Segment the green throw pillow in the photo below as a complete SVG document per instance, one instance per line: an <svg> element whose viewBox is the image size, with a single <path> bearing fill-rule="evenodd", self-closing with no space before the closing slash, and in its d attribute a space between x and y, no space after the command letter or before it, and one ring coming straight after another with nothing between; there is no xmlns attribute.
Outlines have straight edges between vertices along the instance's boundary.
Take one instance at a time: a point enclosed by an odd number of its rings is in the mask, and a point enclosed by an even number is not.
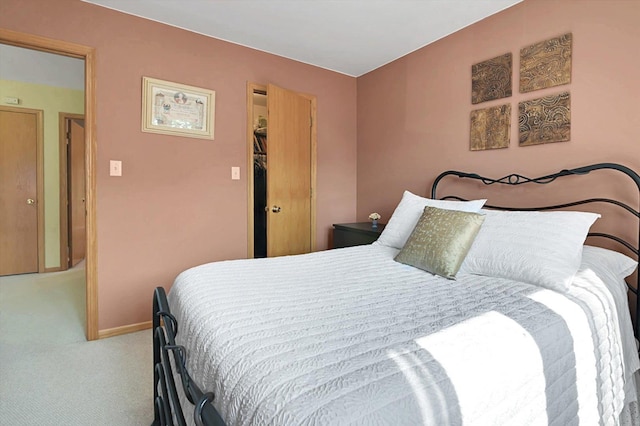
<svg viewBox="0 0 640 426"><path fill-rule="evenodd" d="M402 250L394 259L400 262L453 280L476 237L484 220L484 215L477 213L441 209L433 207L425 207L423 213Z"/></svg>

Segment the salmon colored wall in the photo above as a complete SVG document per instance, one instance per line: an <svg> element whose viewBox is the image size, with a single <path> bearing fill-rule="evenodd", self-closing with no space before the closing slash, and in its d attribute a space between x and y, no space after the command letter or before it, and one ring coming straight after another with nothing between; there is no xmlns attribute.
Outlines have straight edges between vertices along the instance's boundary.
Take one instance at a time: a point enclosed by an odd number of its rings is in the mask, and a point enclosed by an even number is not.
<svg viewBox="0 0 640 426"><path fill-rule="evenodd" d="M8 29L95 47L97 60L97 165L98 297L100 330L150 320L152 288L159 285L169 286L177 274L188 267L210 261L246 257L247 222L246 142L246 83L274 84L293 90L317 95L318 142L317 159L317 249L326 249L331 223L353 220L356 207L356 79L347 76L74 0L1 0L0 5L0 27ZM215 141L141 133L141 76L148 76L216 90ZM109 159L123 160L123 177L109 177ZM241 181L231 181L231 166L241 166Z"/></svg>
<svg viewBox="0 0 640 426"><path fill-rule="evenodd" d="M364 221L372 210L381 213L386 223L405 189L427 196L434 178L447 168L477 172L497 178L515 172L534 177L566 168L601 162L618 162L640 171L640 114L637 109L640 98L640 2L624 0L566 0L553 2L544 0L526 0L517 5L358 78L358 197L357 218ZM570 84L523 94L519 93L519 53L521 48L568 32L573 33L572 80ZM518 102L568 90L571 94L571 141L525 147L518 147ZM509 52L513 54L513 97L475 105L471 105L471 65ZM506 149L470 152L469 147L470 110L508 103L512 106L510 147ZM630 240L636 241L638 233L629 229ZM587 185L565 191L581 191ZM637 196L628 201L637 206Z"/></svg>

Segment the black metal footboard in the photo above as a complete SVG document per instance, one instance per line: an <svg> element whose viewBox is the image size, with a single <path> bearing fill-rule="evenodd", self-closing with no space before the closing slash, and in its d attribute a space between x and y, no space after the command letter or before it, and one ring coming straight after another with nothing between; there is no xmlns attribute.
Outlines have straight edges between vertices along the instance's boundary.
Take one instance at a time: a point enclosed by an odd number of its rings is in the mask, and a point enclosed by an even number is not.
<svg viewBox="0 0 640 426"><path fill-rule="evenodd" d="M184 417L185 411L192 412L195 424L199 426L225 426L224 422L212 404L214 396L211 392L203 393L192 380L186 368L186 354L184 346L176 345L175 339L178 332L178 325L176 319L170 312L165 291L163 287L157 287L154 292L153 301L153 346L154 368L154 418L152 426L182 426L187 424ZM182 407L178 396L179 392L174 379L174 368L180 379L183 391L192 406L188 407ZM171 362L170 353L172 356L173 362Z"/></svg>

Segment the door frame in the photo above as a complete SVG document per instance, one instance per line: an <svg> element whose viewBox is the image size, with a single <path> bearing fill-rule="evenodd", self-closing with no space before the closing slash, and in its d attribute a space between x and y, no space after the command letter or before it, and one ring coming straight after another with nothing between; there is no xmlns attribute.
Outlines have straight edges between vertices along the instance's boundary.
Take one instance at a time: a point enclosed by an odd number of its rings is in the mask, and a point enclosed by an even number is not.
<svg viewBox="0 0 640 426"><path fill-rule="evenodd" d="M267 93L267 86L260 84L251 82L247 82L247 164L246 168L247 184L247 202L248 206L247 217L247 258L254 258L254 199L253 146L253 95L255 91ZM311 251L316 250L316 203L317 193L316 189L317 169L317 99L315 95L297 92L297 94L308 99L311 104L311 182L311 216L310 220L311 234Z"/></svg>
<svg viewBox="0 0 640 426"><path fill-rule="evenodd" d="M80 114L63 112L59 112L59 187L60 191L59 195L60 219L60 270L68 270L70 261L69 259L70 255L69 250L70 246L68 230L69 230L68 203L68 194L69 190L68 185L68 150L66 120L77 119L85 120L85 114ZM86 139L85 141L85 150L86 148Z"/></svg>
<svg viewBox="0 0 640 426"><path fill-rule="evenodd" d="M77 44L10 30L0 29L0 43L77 58L84 60L85 68L85 176L86 198L86 248L87 252L86 263L86 324L85 329L87 340L98 340L97 259L96 199L96 172L95 168L97 151L96 142L96 103L95 48Z"/></svg>
<svg viewBox="0 0 640 426"><path fill-rule="evenodd" d="M44 114L43 110L8 106L3 104L0 109L4 111L32 114L36 116L36 183L37 231L37 245L38 273L46 272L45 266L44 253L44 122L43 120Z"/></svg>

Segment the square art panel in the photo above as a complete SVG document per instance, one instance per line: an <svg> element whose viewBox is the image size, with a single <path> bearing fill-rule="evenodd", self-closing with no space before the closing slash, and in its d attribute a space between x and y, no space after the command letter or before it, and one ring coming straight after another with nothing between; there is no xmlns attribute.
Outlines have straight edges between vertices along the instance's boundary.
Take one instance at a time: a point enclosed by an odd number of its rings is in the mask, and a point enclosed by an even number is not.
<svg viewBox="0 0 640 426"><path fill-rule="evenodd" d="M572 46L572 34L569 33L562 36L543 41L521 49L520 54L520 92L524 93L545 88L567 84L571 82Z"/></svg>
<svg viewBox="0 0 640 426"><path fill-rule="evenodd" d="M510 141L510 124L511 104L504 105L471 111L470 144L470 150L473 151L504 148L508 148Z"/></svg>
<svg viewBox="0 0 640 426"><path fill-rule="evenodd" d="M555 142L570 141L570 124L571 120L570 107L570 92L564 92L562 93L548 96L519 103L519 142L520 146L525 146Z"/></svg>
<svg viewBox="0 0 640 426"><path fill-rule="evenodd" d="M512 95L512 54L508 53L501 56L473 65L472 66L472 104L508 97Z"/></svg>

